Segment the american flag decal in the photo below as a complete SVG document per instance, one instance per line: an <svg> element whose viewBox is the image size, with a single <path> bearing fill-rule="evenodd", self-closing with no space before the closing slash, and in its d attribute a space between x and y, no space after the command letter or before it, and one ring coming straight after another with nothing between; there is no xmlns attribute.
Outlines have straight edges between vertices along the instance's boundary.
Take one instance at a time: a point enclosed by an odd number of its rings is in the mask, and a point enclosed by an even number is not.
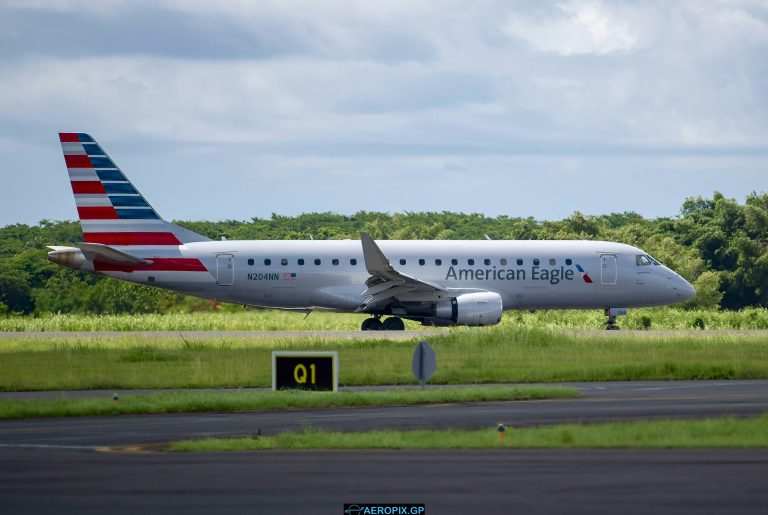
<svg viewBox="0 0 768 515"><path fill-rule="evenodd" d="M283 280L295 280L296 278L296 273L284 273L283 276Z"/></svg>

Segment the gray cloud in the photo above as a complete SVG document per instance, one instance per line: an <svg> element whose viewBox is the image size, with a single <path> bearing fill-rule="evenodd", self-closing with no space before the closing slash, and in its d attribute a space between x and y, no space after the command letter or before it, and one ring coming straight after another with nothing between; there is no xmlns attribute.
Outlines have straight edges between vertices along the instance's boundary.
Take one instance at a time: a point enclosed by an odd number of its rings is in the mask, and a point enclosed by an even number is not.
<svg viewBox="0 0 768 515"><path fill-rule="evenodd" d="M192 218L227 218L330 209L456 209L539 216L561 216L563 209L591 212L632 209L651 215L674 214L684 196L720 189L737 196L768 188L765 166L768 162L768 60L768 6L759 1L645 2L346 2L286 1L232 2L112 0L86 3L65 0L0 2L0 162L5 170L25 172L1 174L0 190L10 193L0 212L0 223L74 216L55 137L59 130L91 131L142 185L167 195L165 215ZM30 187L52 202L33 203L23 198ZM379 184L398 195L371 195ZM231 199L223 203L206 197L216 191ZM275 206L270 191L289 193Z"/></svg>

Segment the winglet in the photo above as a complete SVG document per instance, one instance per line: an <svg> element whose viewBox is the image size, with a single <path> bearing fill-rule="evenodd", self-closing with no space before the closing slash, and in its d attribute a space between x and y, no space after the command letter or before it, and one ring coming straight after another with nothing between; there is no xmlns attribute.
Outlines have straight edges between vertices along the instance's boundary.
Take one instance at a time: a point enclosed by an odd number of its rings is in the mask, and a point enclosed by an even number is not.
<svg viewBox="0 0 768 515"><path fill-rule="evenodd" d="M366 269L372 276L376 276L391 280L398 280L397 273L391 265L389 261L370 235L366 232L361 232L360 235Z"/></svg>

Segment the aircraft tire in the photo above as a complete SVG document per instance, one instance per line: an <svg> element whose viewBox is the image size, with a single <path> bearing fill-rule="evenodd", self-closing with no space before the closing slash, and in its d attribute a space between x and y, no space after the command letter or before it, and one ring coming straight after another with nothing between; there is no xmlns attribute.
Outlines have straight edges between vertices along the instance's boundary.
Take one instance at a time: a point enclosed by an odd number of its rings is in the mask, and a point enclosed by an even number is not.
<svg viewBox="0 0 768 515"><path fill-rule="evenodd" d="M383 324L383 329L389 331L404 331L405 327L403 320L398 317L390 317L385 320Z"/></svg>
<svg viewBox="0 0 768 515"><path fill-rule="evenodd" d="M383 325L381 321L376 318L372 317L364 320L361 326L361 330L366 331L370 331L374 330L375 331L383 329Z"/></svg>

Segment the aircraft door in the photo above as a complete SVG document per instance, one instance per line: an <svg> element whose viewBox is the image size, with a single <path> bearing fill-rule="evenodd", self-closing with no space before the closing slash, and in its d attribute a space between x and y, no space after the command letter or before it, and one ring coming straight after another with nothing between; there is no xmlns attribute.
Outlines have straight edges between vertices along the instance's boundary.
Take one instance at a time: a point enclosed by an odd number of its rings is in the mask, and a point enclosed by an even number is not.
<svg viewBox="0 0 768 515"><path fill-rule="evenodd" d="M611 254L603 254L601 257L601 281L602 285L615 285L617 281L617 259L615 255Z"/></svg>
<svg viewBox="0 0 768 515"><path fill-rule="evenodd" d="M232 254L221 254L217 256L217 285L232 285L234 278L234 259Z"/></svg>

